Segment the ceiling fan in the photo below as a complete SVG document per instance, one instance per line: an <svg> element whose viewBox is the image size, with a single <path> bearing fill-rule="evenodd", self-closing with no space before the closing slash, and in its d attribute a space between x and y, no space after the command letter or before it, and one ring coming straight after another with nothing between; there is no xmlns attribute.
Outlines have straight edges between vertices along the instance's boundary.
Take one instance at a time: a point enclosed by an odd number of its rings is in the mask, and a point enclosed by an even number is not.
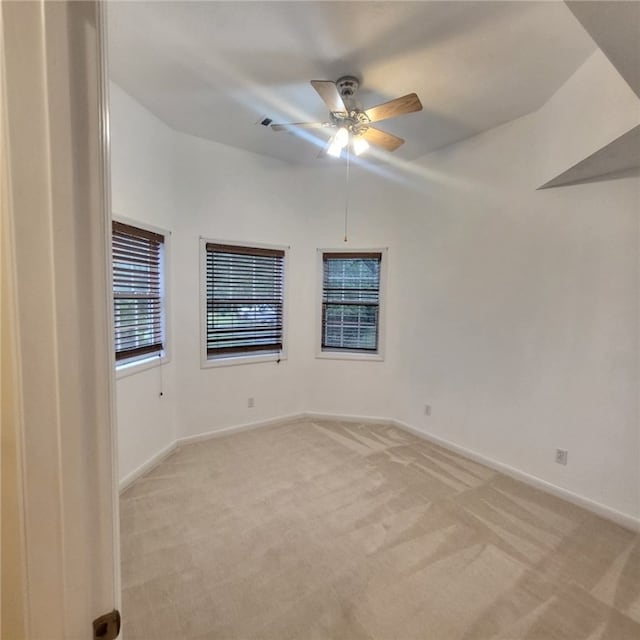
<svg viewBox="0 0 640 640"><path fill-rule="evenodd" d="M352 76L344 76L336 81L312 80L311 84L329 108L329 120L325 122L301 123L271 124L273 131L291 131L297 129L310 129L327 128L335 130L328 143L320 155L326 154L339 158L343 149L348 148L350 143L354 153L358 155L367 150L370 143L388 151L394 151L405 142L402 138L376 128L371 124L405 114L422 110L422 105L417 95L412 93L364 110L358 107L355 101L355 95L359 86L359 80Z"/></svg>

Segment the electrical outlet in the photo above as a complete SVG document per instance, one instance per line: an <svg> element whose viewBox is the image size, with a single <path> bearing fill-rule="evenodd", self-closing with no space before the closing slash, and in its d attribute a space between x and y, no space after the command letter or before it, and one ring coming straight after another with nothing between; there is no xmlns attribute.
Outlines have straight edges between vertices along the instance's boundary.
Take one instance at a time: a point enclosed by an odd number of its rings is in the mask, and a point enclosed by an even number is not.
<svg viewBox="0 0 640 640"><path fill-rule="evenodd" d="M431 416L431 405L427 404L425 404L424 408L424 412L426 416Z"/></svg>
<svg viewBox="0 0 640 640"><path fill-rule="evenodd" d="M568 457L568 450L560 449L556 449L556 453L555 462L562 465L567 465Z"/></svg>
<svg viewBox="0 0 640 640"><path fill-rule="evenodd" d="M253 408L255 405L255 401L253 397L249 397L247 401L247 407L249 408Z"/></svg>

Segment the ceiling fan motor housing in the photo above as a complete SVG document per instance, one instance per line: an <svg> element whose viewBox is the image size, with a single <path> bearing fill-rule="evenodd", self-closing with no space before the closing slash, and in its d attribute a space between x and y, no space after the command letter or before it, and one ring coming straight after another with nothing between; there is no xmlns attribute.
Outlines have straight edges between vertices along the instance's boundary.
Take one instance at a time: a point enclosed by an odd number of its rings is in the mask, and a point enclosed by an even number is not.
<svg viewBox="0 0 640 640"><path fill-rule="evenodd" d="M352 76L343 76L336 81L336 86L339 92L343 99L349 99L354 97L359 87L359 81L356 77Z"/></svg>

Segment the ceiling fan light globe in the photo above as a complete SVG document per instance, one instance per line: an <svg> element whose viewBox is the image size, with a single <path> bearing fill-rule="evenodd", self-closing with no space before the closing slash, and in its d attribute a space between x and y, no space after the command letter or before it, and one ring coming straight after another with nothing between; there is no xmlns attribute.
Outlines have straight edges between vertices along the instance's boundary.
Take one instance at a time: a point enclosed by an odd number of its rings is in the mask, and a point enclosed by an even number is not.
<svg viewBox="0 0 640 640"><path fill-rule="evenodd" d="M349 141L349 133L347 129L341 126L337 131L335 135L333 144L338 144L342 148L346 147Z"/></svg>
<svg viewBox="0 0 640 640"><path fill-rule="evenodd" d="M353 149L354 153L358 156L365 152L369 149L370 145L363 137L358 137L353 140Z"/></svg>
<svg viewBox="0 0 640 640"><path fill-rule="evenodd" d="M334 140L328 148L326 154L336 158L340 158L342 150L343 147L339 144Z"/></svg>

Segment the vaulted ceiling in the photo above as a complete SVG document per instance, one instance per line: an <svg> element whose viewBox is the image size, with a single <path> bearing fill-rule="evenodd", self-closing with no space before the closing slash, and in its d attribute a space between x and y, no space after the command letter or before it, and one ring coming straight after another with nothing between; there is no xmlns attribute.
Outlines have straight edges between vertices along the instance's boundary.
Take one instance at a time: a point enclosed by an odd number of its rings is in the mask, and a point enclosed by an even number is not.
<svg viewBox="0 0 640 640"><path fill-rule="evenodd" d="M273 131L257 123L266 116L276 122L327 120L327 109L309 83L312 78L334 80L345 74L355 75L361 80L360 105L366 107L412 92L418 93L425 110L381 123L381 127L408 140L394 155L409 160L540 108L597 47L563 2L321 2L117 2L109 3L110 75L121 87L174 129L294 163L314 162L319 148L302 137Z"/></svg>

